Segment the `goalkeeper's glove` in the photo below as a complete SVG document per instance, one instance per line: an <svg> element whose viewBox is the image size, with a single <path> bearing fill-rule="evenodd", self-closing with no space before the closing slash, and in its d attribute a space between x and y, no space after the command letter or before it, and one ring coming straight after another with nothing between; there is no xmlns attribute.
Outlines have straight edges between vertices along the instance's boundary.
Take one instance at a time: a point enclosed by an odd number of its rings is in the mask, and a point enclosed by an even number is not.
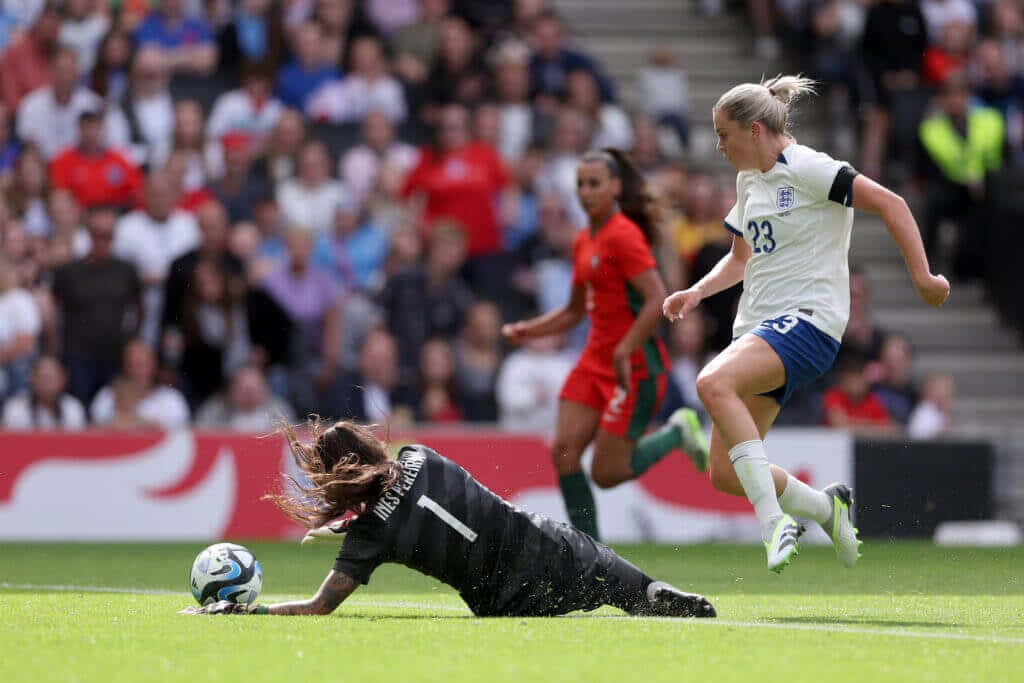
<svg viewBox="0 0 1024 683"><path fill-rule="evenodd" d="M181 610L178 614L191 614L189 615L202 614L216 615L223 614L268 614L268 607L258 604L235 603L226 600L222 600L215 603L199 607L193 606Z"/></svg>
<svg viewBox="0 0 1024 683"><path fill-rule="evenodd" d="M355 511L348 511L342 517L322 526L308 530L301 542L302 545L311 542L325 541L328 542L338 542L347 532L351 524L360 516ZM360 510L365 511L365 504Z"/></svg>

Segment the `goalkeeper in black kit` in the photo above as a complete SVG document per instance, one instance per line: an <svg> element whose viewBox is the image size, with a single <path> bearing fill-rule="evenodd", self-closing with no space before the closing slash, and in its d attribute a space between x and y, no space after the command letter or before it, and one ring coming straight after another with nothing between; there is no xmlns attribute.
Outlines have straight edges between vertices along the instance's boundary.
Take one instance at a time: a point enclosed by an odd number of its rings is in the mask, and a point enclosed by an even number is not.
<svg viewBox="0 0 1024 683"><path fill-rule="evenodd" d="M715 610L707 599L655 580L589 536L568 525L522 511L488 490L457 464L423 445L403 446L396 461L389 459L384 443L365 427L343 420L325 429L319 421L312 424L312 444L302 443L289 427L283 430L296 463L309 479L308 486L291 479L291 489L269 497L287 516L312 530L306 538L346 535L333 568L315 595L309 600L269 605L222 602L182 610L191 614L225 614L321 615L330 613L383 563L399 563L453 586L476 616L551 616L612 605L634 616L715 617Z"/></svg>

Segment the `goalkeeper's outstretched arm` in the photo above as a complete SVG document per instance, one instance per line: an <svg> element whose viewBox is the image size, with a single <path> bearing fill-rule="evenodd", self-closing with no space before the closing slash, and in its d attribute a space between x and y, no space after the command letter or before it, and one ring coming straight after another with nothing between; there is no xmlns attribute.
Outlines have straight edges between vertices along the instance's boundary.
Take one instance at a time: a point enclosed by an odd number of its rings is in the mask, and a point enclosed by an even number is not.
<svg viewBox="0 0 1024 683"><path fill-rule="evenodd" d="M178 613L193 614L261 614L284 615L326 615L334 611L359 585L356 580L342 572L332 570L325 579L315 595L309 600L266 605L256 603L251 605L239 604L223 601L201 607L190 607Z"/></svg>

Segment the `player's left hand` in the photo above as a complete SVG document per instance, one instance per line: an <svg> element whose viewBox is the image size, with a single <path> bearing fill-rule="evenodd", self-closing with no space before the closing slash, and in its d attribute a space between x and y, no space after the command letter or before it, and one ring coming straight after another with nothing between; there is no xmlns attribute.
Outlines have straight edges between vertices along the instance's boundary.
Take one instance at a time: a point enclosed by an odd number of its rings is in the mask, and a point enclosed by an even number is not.
<svg viewBox="0 0 1024 683"><path fill-rule="evenodd" d="M613 354L613 368L618 386L625 391L629 391L630 384L631 362L631 355L629 351L621 348L616 348Z"/></svg>
<svg viewBox="0 0 1024 683"><path fill-rule="evenodd" d="M224 600L200 607L193 606L188 607L178 612L178 614L191 615L207 614L207 615L230 614L254 614L259 606L256 604L235 603Z"/></svg>

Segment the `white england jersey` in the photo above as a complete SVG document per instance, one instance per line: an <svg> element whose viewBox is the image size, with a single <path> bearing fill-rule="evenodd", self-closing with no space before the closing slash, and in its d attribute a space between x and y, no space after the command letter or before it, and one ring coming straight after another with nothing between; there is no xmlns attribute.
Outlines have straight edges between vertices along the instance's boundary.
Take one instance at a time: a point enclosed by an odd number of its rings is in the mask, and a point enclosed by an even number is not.
<svg viewBox="0 0 1024 683"><path fill-rule="evenodd" d="M737 202L725 220L725 226L751 246L752 255L745 267L742 293L732 335L738 337L756 328L762 321L786 315L794 315L807 321L837 341L841 341L849 316L849 278L848 255L854 211L850 206L855 172L848 164L793 142L784 149L775 165L766 172L747 170L737 173Z"/></svg>

